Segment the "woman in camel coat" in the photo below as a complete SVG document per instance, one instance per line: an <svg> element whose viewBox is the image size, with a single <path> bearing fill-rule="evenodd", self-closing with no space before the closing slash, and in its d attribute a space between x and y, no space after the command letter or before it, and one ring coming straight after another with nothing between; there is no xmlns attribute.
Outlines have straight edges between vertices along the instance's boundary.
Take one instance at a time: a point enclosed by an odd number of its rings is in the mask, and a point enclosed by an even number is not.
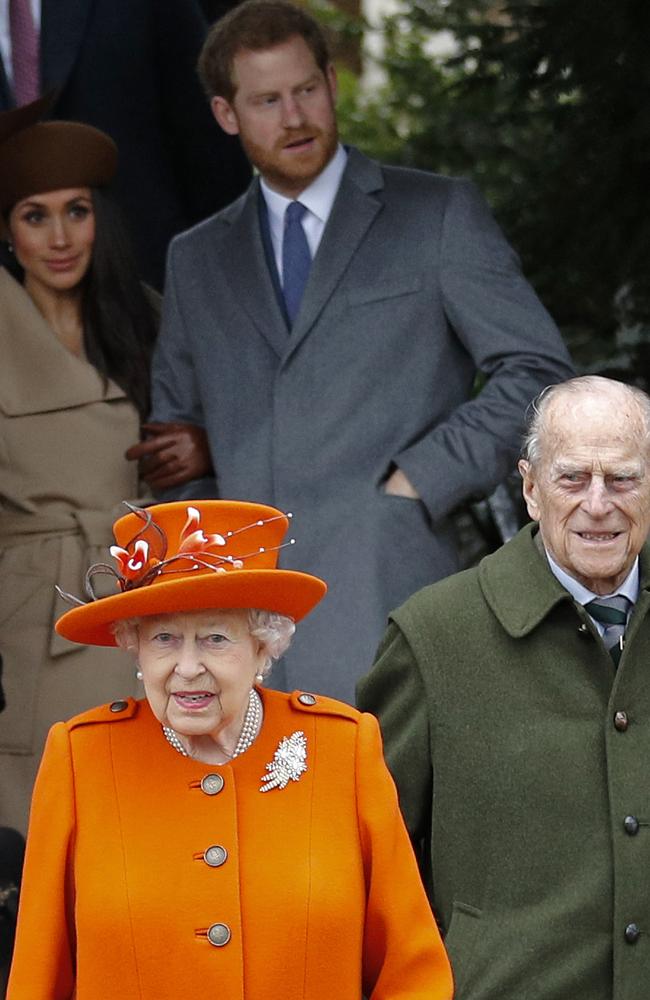
<svg viewBox="0 0 650 1000"><path fill-rule="evenodd" d="M123 497L138 497L138 470L124 453L143 430L155 439L164 456L181 454L188 437L198 449L199 461L209 462L204 432L187 424L142 424L149 410L149 362L156 331L158 303L156 294L141 286L122 223L104 190L115 173L118 152L109 136L79 122L39 121L51 98L47 97L0 115L0 211L14 262L10 269L0 268L0 621L0 641L7 705L0 729L0 823L25 830L32 785L48 729L55 719L73 715L103 700L136 692L137 688L129 656L86 649L53 634L52 623L61 606L53 588L57 581L67 590L82 590L86 570L110 541L112 525Z"/></svg>
<svg viewBox="0 0 650 1000"><path fill-rule="evenodd" d="M326 587L316 577L275 567L288 519L274 508L229 501L204 501L193 506L165 504L127 515L115 524L118 593L73 608L57 623L60 634L85 643L107 644L117 641L137 656L147 699L118 701L53 727L35 789L9 1000L119 1000L226 997L230 1000L362 1000L449 1000L453 990L448 962L424 894L391 779L384 764L377 721L340 702L301 691L288 695L260 687L271 661L285 650L294 624L321 599Z"/></svg>
<svg viewBox="0 0 650 1000"><path fill-rule="evenodd" d="M137 691L129 657L88 651L53 634L53 622L61 607L53 587L57 581L70 591L82 588L85 571L111 539L111 527L122 497L138 497L137 469L123 457L148 407L148 361L155 334L155 313L140 285L121 230L102 191L116 170L116 147L107 135L80 123L37 121L49 101L43 99L0 116L0 208L13 262L9 269L0 268L0 615L0 641L7 706L0 727L0 823L25 831L31 790L48 729L56 719L73 715L103 700Z"/></svg>

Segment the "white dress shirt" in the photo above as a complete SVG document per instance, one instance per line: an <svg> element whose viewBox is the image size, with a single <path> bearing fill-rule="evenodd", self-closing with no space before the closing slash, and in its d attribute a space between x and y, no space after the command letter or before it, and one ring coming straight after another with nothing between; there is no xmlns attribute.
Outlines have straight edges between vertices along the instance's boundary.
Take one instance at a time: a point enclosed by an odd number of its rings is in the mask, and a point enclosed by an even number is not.
<svg viewBox="0 0 650 1000"><path fill-rule="evenodd" d="M598 595L590 591L569 574L554 561L547 550L546 555L551 571L565 589L569 592L576 602L584 607L589 602L607 596L623 595L632 603L628 612L628 619L638 598L639 588L639 561L637 556L629 573L621 585L612 594L604 595ZM605 634L605 626L590 616L596 627L601 637Z"/></svg>
<svg viewBox="0 0 650 1000"><path fill-rule="evenodd" d="M334 202L347 161L347 153L339 143L336 153L316 179L302 192L297 200L307 208L301 223L305 232L312 259L316 253ZM261 187L268 211L269 225L275 260L281 284L283 284L282 249L285 215L288 206L292 200L271 189L262 177Z"/></svg>
<svg viewBox="0 0 650 1000"><path fill-rule="evenodd" d="M13 84L12 50L9 23L9 0L0 0L0 52L6 76L10 85ZM40 32L41 14L41 0L29 0L36 29Z"/></svg>

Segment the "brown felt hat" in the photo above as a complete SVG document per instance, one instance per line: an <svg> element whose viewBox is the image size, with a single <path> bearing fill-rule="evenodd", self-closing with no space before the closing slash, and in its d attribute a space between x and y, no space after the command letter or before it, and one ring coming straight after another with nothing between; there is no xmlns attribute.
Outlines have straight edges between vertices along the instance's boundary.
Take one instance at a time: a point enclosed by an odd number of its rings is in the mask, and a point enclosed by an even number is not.
<svg viewBox="0 0 650 1000"><path fill-rule="evenodd" d="M110 137L94 127L77 122L59 121L38 121L52 104L52 95L49 94L25 106L0 114L0 212L5 212L18 202L31 195L72 187L100 187L110 182L117 168L117 148Z"/></svg>

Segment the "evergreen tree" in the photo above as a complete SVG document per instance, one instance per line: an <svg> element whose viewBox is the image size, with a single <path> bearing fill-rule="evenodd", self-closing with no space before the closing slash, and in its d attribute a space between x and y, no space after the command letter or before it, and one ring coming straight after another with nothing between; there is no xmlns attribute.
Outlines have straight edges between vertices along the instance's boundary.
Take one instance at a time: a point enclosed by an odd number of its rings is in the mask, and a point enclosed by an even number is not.
<svg viewBox="0 0 650 1000"><path fill-rule="evenodd" d="M368 97L345 75L341 108L344 137L384 160L444 173L471 176L483 191L523 261L525 271L560 326L581 369L603 371L650 389L650 220L647 201L650 176L650 60L646 49L650 31L650 5L644 0L530 0L496 3L486 0L417 0L384 20L386 85ZM454 47L443 57L433 55L432 39L442 32L450 32ZM329 22L341 28L340 15L328 11Z"/></svg>

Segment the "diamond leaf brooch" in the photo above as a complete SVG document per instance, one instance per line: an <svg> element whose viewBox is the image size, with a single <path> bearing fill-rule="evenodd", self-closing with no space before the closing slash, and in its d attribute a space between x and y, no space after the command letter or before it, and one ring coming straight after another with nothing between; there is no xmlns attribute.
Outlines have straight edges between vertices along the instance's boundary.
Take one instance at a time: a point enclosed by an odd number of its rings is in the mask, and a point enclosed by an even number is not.
<svg viewBox="0 0 650 1000"><path fill-rule="evenodd" d="M276 788L284 789L290 781L296 782L307 769L306 759L307 755L307 741L303 731L296 731L292 735L281 740L275 753L272 761L266 764L267 773L261 777L262 784L259 790L264 793Z"/></svg>

